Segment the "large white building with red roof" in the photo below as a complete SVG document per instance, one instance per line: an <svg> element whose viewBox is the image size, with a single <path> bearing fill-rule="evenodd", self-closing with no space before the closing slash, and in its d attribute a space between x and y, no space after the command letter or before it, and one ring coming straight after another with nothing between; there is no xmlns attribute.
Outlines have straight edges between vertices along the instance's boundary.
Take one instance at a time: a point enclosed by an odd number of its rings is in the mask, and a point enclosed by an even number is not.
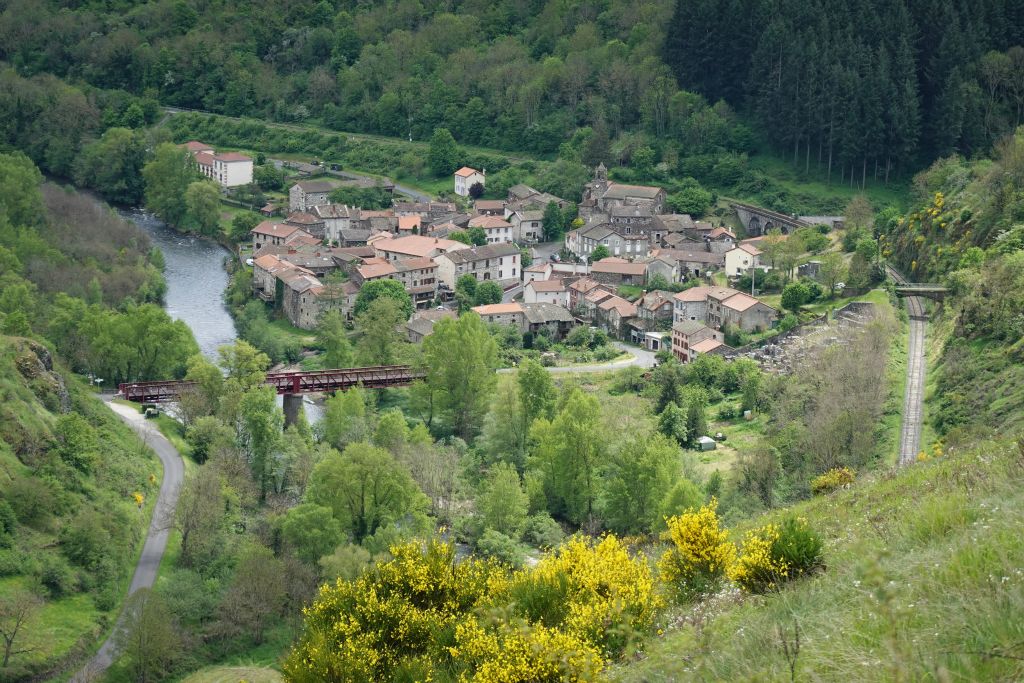
<svg viewBox="0 0 1024 683"><path fill-rule="evenodd" d="M207 177L212 179L223 187L236 187L253 183L253 160L244 154L233 152L218 153L210 146L197 141L190 141L183 146L192 156L200 172Z"/></svg>

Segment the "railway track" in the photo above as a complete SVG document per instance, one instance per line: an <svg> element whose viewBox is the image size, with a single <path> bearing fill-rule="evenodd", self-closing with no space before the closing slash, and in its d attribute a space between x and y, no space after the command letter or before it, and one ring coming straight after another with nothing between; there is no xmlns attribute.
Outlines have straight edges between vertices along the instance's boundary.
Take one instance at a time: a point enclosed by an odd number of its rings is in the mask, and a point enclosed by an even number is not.
<svg viewBox="0 0 1024 683"><path fill-rule="evenodd" d="M925 359L925 342L928 317L921 297L911 296L905 298L910 324L910 330L908 350L907 379L905 391L898 463L902 466L915 462L920 449L926 364ZM905 285L910 284L906 278L895 269L887 265L886 269L888 276L898 284Z"/></svg>

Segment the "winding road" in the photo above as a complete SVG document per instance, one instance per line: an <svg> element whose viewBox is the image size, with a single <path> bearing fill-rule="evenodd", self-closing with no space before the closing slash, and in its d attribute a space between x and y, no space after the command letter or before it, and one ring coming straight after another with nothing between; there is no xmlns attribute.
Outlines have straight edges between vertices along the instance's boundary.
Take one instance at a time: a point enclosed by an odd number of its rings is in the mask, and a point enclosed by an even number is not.
<svg viewBox="0 0 1024 683"><path fill-rule="evenodd" d="M135 569L128 592L127 598L140 589L152 587L156 579L161 561L165 551L170 531L165 521L169 514L173 512L184 477L184 465L180 454L152 423L147 422L143 415L135 408L111 402L112 395L104 395L103 400L112 410L137 433L140 438L157 454L163 467L163 479L143 549ZM117 656L117 635L123 630L129 614L123 609L112 631L95 656L69 680L73 683L84 683L95 680L110 666Z"/></svg>

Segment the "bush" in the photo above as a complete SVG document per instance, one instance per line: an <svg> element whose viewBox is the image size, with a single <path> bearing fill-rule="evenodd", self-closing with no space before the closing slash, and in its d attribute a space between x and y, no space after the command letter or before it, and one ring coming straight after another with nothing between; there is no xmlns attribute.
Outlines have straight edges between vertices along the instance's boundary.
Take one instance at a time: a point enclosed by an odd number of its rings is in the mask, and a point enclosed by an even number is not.
<svg viewBox="0 0 1024 683"><path fill-rule="evenodd" d="M730 568L729 577L744 590L754 593L764 593L774 589L783 582L798 578L821 566L822 541L818 535L809 528L804 519L788 518L779 525L770 524L747 533L740 556Z"/></svg>
<svg viewBox="0 0 1024 683"><path fill-rule="evenodd" d="M529 517L526 522L523 535L525 541L538 548L545 549L557 547L564 539L565 535L560 525L545 511Z"/></svg>
<svg viewBox="0 0 1024 683"><path fill-rule="evenodd" d="M40 582L49 592L52 597L57 598L67 595L75 591L77 587L76 577L64 559L56 555L48 558L45 563L40 574Z"/></svg>
<svg viewBox="0 0 1024 683"><path fill-rule="evenodd" d="M551 626L560 626L564 631L615 655L621 653L634 634L648 629L661 602L654 589L655 585L648 563L642 554L631 558L626 548L615 536L608 535L595 543L577 536L553 552L545 556L532 571L520 575L511 590L516 606L528 620Z"/></svg>
<svg viewBox="0 0 1024 683"><path fill-rule="evenodd" d="M483 556L492 558L508 566L517 568L523 565L525 557L522 547L512 538L502 533L488 528L476 543L476 548Z"/></svg>
<svg viewBox="0 0 1024 683"><path fill-rule="evenodd" d="M810 485L812 494L817 495L822 495L852 484L855 478L854 471L846 467L834 468L817 477L812 480Z"/></svg>
<svg viewBox="0 0 1024 683"><path fill-rule="evenodd" d="M773 555L786 564L788 568L787 579L793 580L811 572L823 566L821 555L823 544L821 537L809 527L805 519L788 517L782 523L779 527L779 534L772 548Z"/></svg>
<svg viewBox="0 0 1024 683"><path fill-rule="evenodd" d="M719 409L718 416L719 420L725 421L735 419L738 415L738 411L735 405L731 404L725 404Z"/></svg>
<svg viewBox="0 0 1024 683"><path fill-rule="evenodd" d="M662 579L679 593L680 597L689 598L715 589L735 559L736 547L729 539L729 531L721 528L717 514L717 500L713 498L710 502L695 512L689 512L667 519L668 530L662 537L672 543L672 547L662 555L657 563Z"/></svg>

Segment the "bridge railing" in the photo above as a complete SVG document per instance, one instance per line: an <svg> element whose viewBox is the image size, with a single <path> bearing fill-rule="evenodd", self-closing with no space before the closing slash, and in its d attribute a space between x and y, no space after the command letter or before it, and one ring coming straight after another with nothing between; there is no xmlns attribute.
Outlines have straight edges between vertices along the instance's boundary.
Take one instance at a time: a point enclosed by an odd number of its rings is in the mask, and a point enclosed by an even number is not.
<svg viewBox="0 0 1024 683"><path fill-rule="evenodd" d="M350 389L360 385L369 388L382 388L407 385L426 376L425 372L406 365L394 365L301 372L267 373L265 384L274 388L278 394L292 394L326 392ZM182 393L195 386L197 382L185 381L128 382L119 385L119 391L127 400L141 403L173 401Z"/></svg>

